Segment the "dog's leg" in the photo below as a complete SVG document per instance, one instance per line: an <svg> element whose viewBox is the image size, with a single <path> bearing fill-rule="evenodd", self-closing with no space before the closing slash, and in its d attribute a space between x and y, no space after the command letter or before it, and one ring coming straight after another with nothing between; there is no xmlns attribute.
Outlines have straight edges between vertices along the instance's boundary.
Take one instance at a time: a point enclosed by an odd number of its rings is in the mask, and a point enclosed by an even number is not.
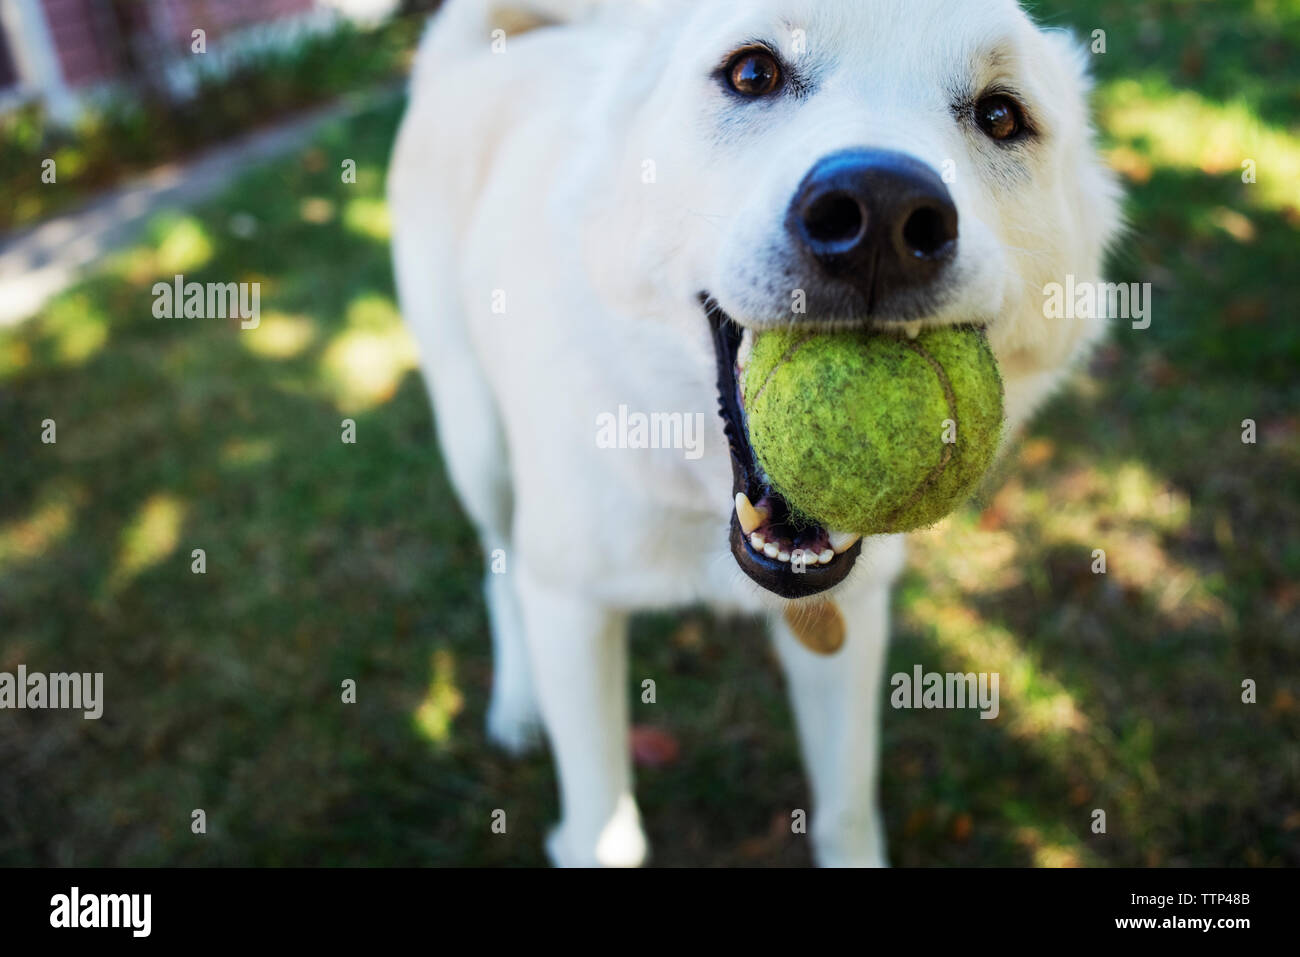
<svg viewBox="0 0 1300 957"><path fill-rule="evenodd" d="M421 365L437 417L437 434L447 471L461 503L477 529L487 565L484 589L490 617L494 659L494 678L487 722L489 738L513 753L523 751L538 737L538 714L530 678L523 630L509 564L513 559L510 537L514 509L513 486L505 437L494 395L476 358L467 325L469 319L456 299L458 237L449 224L447 210L455 204L431 182L428 170L439 166L435 121L414 109L403 123L389 177L389 204L393 212L393 257L400 302L409 328L420 343Z"/></svg>
<svg viewBox="0 0 1300 957"><path fill-rule="evenodd" d="M632 778L628 743L629 709L626 688L627 653L626 617L536 583L524 568L519 574L519 594L536 690L559 776L563 819L548 838L548 851L554 863L561 866L639 866L646 856L646 843L632 791Z"/></svg>
<svg viewBox="0 0 1300 957"><path fill-rule="evenodd" d="M540 742L541 725L518 601L510 575L493 571L492 547L485 541L489 554L489 567L484 587L489 612L493 646L493 681L487 717L487 729L490 739L510 753L518 755L530 750Z"/></svg>
<svg viewBox="0 0 1300 957"><path fill-rule="evenodd" d="M493 648L493 682L486 726L490 739L511 753L520 754L540 741L540 723L511 565L514 557L509 534L513 511L511 479L502 429L490 391L470 357L456 363L436 362L436 356L427 363L427 377L439 413L439 438L447 468L460 500L478 530L486 565L484 592L488 607Z"/></svg>
<svg viewBox="0 0 1300 957"><path fill-rule="evenodd" d="M772 623L774 642L785 671L813 797L811 833L815 858L822 866L886 866L883 826L878 811L877 783L882 672L888 632L888 586L876 584L836 600L848 627L843 647L835 655L819 655L800 644L782 617L774 616Z"/></svg>

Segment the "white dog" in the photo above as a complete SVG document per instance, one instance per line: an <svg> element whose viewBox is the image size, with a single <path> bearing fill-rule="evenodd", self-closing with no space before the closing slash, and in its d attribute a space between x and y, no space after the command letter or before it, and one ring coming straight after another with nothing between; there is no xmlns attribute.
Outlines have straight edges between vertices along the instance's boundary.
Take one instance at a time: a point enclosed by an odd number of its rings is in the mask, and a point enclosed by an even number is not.
<svg viewBox="0 0 1300 957"><path fill-rule="evenodd" d="M500 9L480 0L449 0L422 43L390 175L395 264L402 308L420 344L448 470L485 549L496 673L488 721L493 740L520 750L543 724L558 764L563 812L547 848L558 865L639 865L648 853L631 784L625 629L630 612L704 603L723 612L766 613L786 673L814 800L810 831L822 865L883 865L886 851L877 807L878 723L890 587L904 560L899 535L857 540L828 529L791 531L782 499L766 488L751 455L735 391L737 353L754 330L779 323L859 323L914 332L920 324L982 323L1005 376L1009 428L1019 425L1102 329L1100 321L1044 319L1044 286L1069 274L1093 282L1118 220L1116 187L1095 156L1086 108L1085 56L1066 35L1037 28L1011 0L524 0ZM608 449L598 438L600 424L641 413L672 424L706 423L698 447ZM827 635L844 641L833 655L809 649Z"/></svg>

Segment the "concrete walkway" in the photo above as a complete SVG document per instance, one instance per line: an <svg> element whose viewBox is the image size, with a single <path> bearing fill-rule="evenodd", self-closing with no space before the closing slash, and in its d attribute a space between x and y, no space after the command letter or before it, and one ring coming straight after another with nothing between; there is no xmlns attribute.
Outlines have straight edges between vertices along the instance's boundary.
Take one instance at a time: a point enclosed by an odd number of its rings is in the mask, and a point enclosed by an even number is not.
<svg viewBox="0 0 1300 957"><path fill-rule="evenodd" d="M13 324L38 312L49 299L76 281L104 255L133 241L151 216L163 208L193 205L220 193L240 171L253 164L285 154L307 143L326 122L347 117L402 96L404 84L359 94L301 114L270 129L261 130L224 143L185 162L164 165L97 198L76 211L54 217L0 242L0 326Z"/></svg>

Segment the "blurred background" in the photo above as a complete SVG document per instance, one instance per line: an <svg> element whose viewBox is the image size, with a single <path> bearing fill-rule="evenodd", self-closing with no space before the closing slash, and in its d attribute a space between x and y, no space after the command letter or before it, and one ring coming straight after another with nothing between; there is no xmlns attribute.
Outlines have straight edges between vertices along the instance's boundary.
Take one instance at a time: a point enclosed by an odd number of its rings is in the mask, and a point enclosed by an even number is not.
<svg viewBox="0 0 1300 957"><path fill-rule="evenodd" d="M510 759L487 746L482 729L491 672L478 545L442 474L427 399L393 298L382 178L403 104L402 79L429 4L335 0L0 0L0 671L104 671L106 708L98 722L63 711L0 712L0 865L536 865L557 805L549 758ZM1154 320L1145 332L1120 324L1092 362L1040 416L974 504L916 539L896 603L889 671L1000 671L1001 718L984 722L958 711L885 711L881 789L895 865L1300 865L1300 2L1291 0L1053 0L1029 5L1036 17L1106 46L1092 54L1104 153L1126 183L1131 231L1112 261L1111 279L1153 284ZM690 613L636 619L629 687L652 675L666 704L633 706L639 797L656 864L806 865L806 839L789 833L790 810L809 805L778 670L758 624ZM151 286L178 273L193 281L261 283L261 324L153 319ZM341 418L356 420L357 445L339 442ZM207 835L190 833L192 809L207 811ZM357 681L357 704L340 704L340 682ZM495 808L508 811L508 834L490 832ZM1092 809L1107 811L1107 834L1091 833ZM205 549L207 574L191 573L192 549ZM44 419L57 422L57 444L40 442ZM1242 680L1257 682L1257 703L1242 704ZM1094 549L1106 550L1107 574L1092 574ZM1243 419L1257 423L1256 444L1242 443Z"/></svg>

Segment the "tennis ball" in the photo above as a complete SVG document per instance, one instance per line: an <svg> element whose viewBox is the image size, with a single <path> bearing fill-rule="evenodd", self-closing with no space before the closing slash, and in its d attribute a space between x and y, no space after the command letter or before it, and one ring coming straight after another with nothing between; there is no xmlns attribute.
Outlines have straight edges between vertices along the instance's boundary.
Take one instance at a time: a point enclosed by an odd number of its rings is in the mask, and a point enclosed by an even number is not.
<svg viewBox="0 0 1300 957"><path fill-rule="evenodd" d="M751 445L773 488L785 498L795 515L834 530L864 535L903 532L931 525L964 501L992 462L1000 440L1003 421L1003 388L996 361L981 330L967 326L926 330L913 339L887 332L782 330L758 333L742 374L741 388Z"/></svg>

